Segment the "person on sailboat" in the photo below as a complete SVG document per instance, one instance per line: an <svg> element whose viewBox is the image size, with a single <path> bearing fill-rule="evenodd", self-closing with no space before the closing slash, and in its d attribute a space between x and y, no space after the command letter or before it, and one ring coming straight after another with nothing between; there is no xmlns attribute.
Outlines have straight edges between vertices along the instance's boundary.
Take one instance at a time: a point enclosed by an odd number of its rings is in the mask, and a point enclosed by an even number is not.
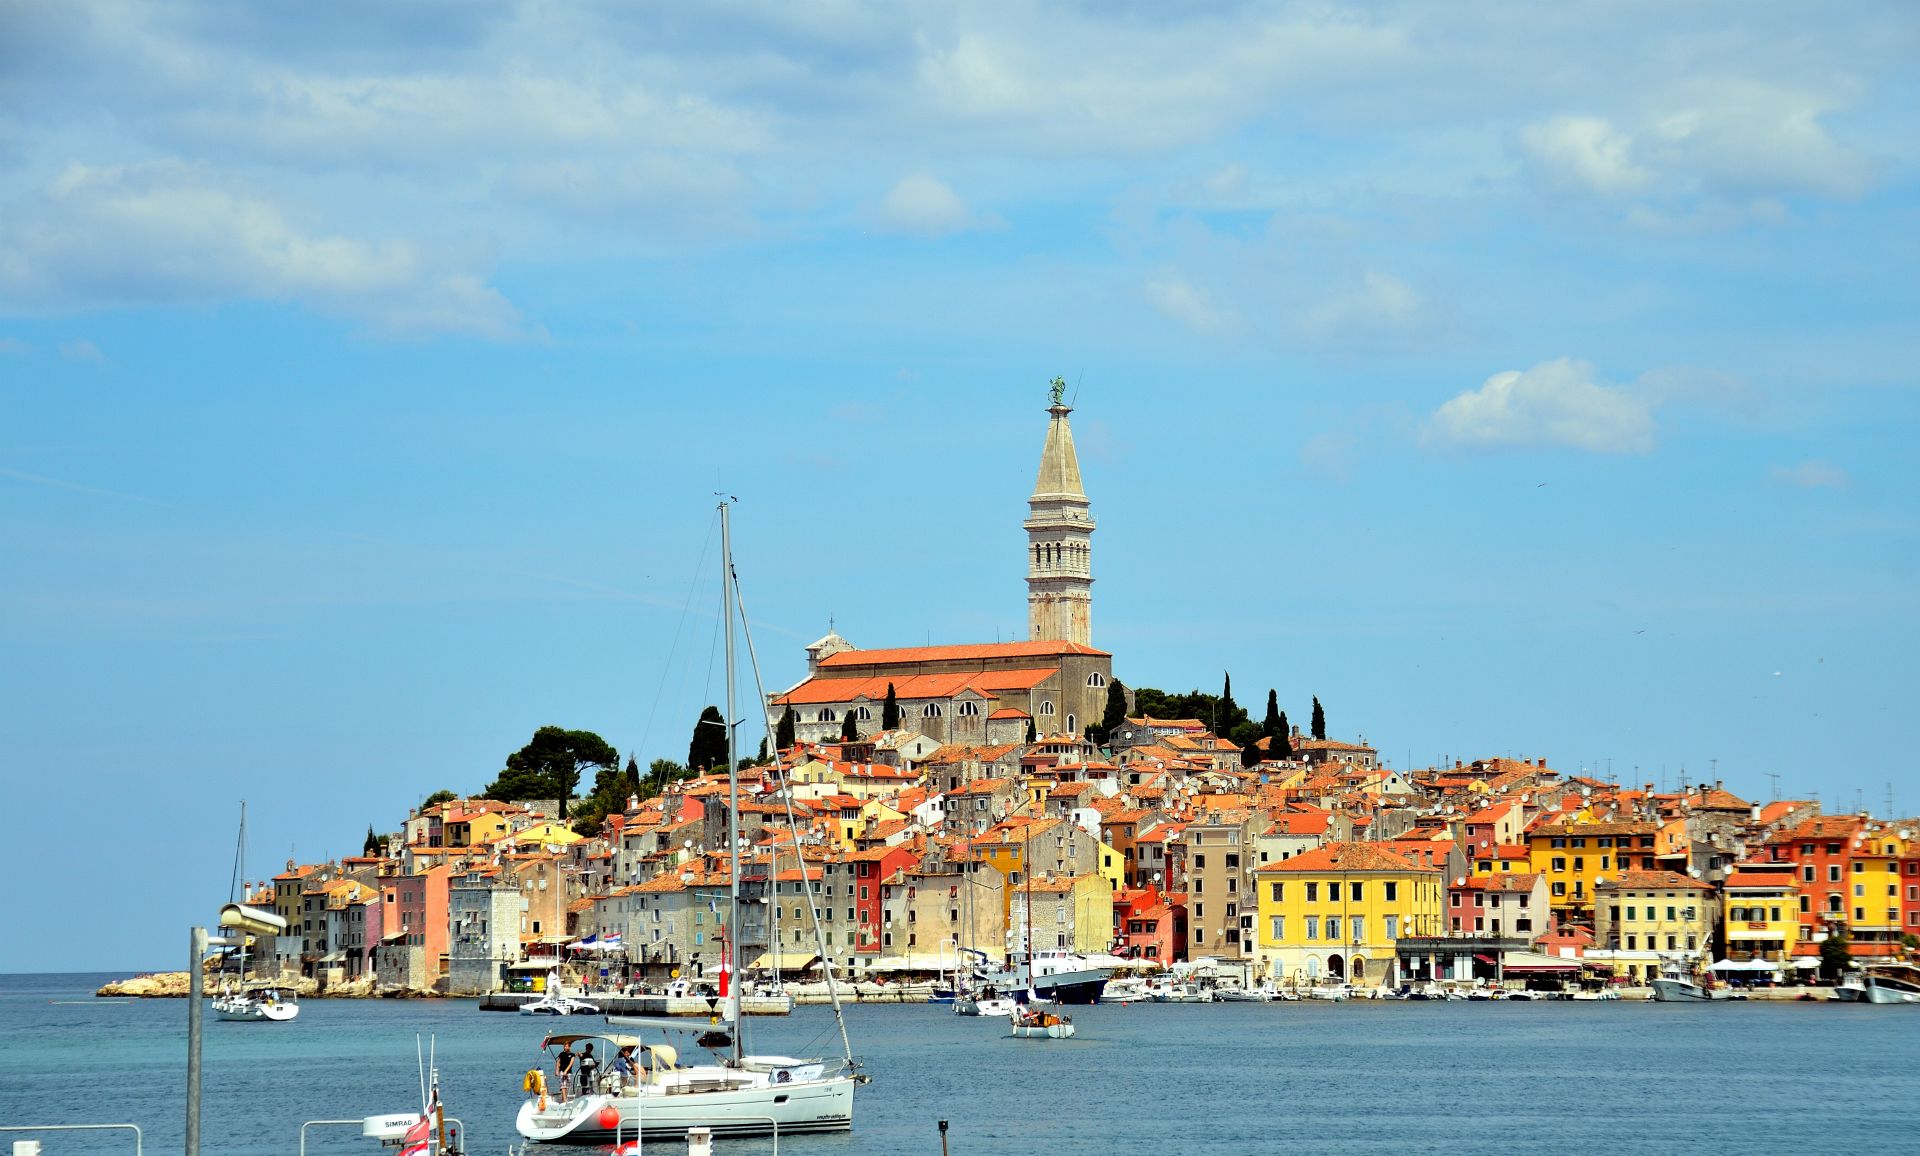
<svg viewBox="0 0 1920 1156"><path fill-rule="evenodd" d="M579 1072L581 1095L592 1095L596 1090L596 1079L600 1063L593 1053L594 1044L588 1041L584 1046L584 1051L576 1065Z"/></svg>
<svg viewBox="0 0 1920 1156"><path fill-rule="evenodd" d="M570 1043L564 1045L555 1058L556 1080L556 1092L561 1103L566 1103L572 1091L573 1076L577 1060Z"/></svg>

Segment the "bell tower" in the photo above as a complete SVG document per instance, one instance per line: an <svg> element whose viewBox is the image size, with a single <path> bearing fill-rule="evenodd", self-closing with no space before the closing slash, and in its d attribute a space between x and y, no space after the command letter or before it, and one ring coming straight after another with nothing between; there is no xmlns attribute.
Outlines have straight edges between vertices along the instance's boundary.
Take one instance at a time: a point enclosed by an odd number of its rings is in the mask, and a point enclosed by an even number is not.
<svg viewBox="0 0 1920 1156"><path fill-rule="evenodd" d="M1091 567L1090 538L1095 526L1083 488L1068 416L1072 408L1065 404L1065 381L1056 377L1051 383L1050 418L1034 492L1029 500L1030 512L1024 523L1028 538L1028 597L1031 640L1063 640L1091 646Z"/></svg>

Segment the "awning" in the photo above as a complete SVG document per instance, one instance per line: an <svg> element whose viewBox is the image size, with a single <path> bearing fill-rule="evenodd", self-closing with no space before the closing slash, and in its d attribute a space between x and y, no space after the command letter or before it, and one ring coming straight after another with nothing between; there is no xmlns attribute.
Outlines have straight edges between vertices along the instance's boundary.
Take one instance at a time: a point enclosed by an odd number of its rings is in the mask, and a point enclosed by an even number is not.
<svg viewBox="0 0 1920 1156"><path fill-rule="evenodd" d="M523 960L508 965L508 971L525 971L542 972L555 970L560 966L558 960L546 959L538 960Z"/></svg>
<svg viewBox="0 0 1920 1156"><path fill-rule="evenodd" d="M805 971L814 966L821 957L815 953L779 953L776 959L775 953L764 953L752 962L749 966L751 970L772 970L776 968L782 971Z"/></svg>
<svg viewBox="0 0 1920 1156"><path fill-rule="evenodd" d="M1490 955L1482 954L1477 954L1473 957L1479 962L1490 965L1495 965L1497 962L1496 958Z"/></svg>
<svg viewBox="0 0 1920 1156"><path fill-rule="evenodd" d="M932 972L953 970L958 963L953 956L913 956L915 957L888 956L876 958L866 965L867 971L919 971Z"/></svg>
<svg viewBox="0 0 1920 1156"><path fill-rule="evenodd" d="M1506 972L1517 974L1561 974L1579 972L1580 961L1526 951L1510 951L1505 953L1503 967Z"/></svg>
<svg viewBox="0 0 1920 1156"><path fill-rule="evenodd" d="M1793 966L1797 969L1803 969L1810 970L1819 968L1821 966L1819 960L1811 958L1795 960Z"/></svg>
<svg viewBox="0 0 1920 1156"><path fill-rule="evenodd" d="M1735 961L1723 959L1712 964L1709 969L1718 972L1778 972L1778 965L1765 960L1757 959L1745 961Z"/></svg>

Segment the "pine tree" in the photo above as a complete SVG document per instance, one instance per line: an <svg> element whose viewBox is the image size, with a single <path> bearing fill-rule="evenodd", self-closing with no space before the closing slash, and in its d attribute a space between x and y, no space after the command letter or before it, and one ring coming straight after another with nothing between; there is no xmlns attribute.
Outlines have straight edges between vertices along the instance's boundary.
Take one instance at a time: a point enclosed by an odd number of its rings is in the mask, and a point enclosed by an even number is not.
<svg viewBox="0 0 1920 1156"><path fill-rule="evenodd" d="M889 681L883 703L882 722L882 729L888 731L898 730L901 720L894 684Z"/></svg>
<svg viewBox="0 0 1920 1156"><path fill-rule="evenodd" d="M1317 740L1326 740L1326 725L1324 711L1316 695L1313 700L1311 723L1311 733L1313 738Z"/></svg>
<svg viewBox="0 0 1920 1156"><path fill-rule="evenodd" d="M777 723L774 745L777 751L788 751L795 745L795 731L798 717L792 707L788 706Z"/></svg>
<svg viewBox="0 0 1920 1156"><path fill-rule="evenodd" d="M717 706L709 705L701 712L689 744L687 766L697 773L704 773L717 768L725 768L728 760L728 735L725 723Z"/></svg>
<svg viewBox="0 0 1920 1156"><path fill-rule="evenodd" d="M1093 741L1103 745L1110 741L1112 732L1124 722L1126 706L1125 687L1118 679L1110 681L1102 718L1096 728L1090 728L1088 737Z"/></svg>
<svg viewBox="0 0 1920 1156"><path fill-rule="evenodd" d="M857 723L856 710L849 708L843 716L840 738L842 742L854 742L860 738Z"/></svg>

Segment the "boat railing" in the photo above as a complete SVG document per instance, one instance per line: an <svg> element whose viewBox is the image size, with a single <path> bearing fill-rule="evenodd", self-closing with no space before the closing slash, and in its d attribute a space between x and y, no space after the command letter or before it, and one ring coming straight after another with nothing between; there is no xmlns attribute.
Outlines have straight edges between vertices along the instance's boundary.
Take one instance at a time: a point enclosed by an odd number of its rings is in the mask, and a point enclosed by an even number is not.
<svg viewBox="0 0 1920 1156"><path fill-rule="evenodd" d="M365 1127L368 1122L365 1118L347 1120L309 1120L302 1124L298 1151L300 1156L305 1156L308 1130L315 1127L342 1126ZM448 1117L445 1122L454 1131L460 1142L453 1145L454 1149L463 1149L465 1136L464 1125L458 1118Z"/></svg>
<svg viewBox="0 0 1920 1156"><path fill-rule="evenodd" d="M138 1125L111 1123L105 1124L16 1125L8 1126L0 1126L0 1133L37 1133L114 1130L132 1132L135 1146L135 1156L143 1156L143 1135Z"/></svg>

